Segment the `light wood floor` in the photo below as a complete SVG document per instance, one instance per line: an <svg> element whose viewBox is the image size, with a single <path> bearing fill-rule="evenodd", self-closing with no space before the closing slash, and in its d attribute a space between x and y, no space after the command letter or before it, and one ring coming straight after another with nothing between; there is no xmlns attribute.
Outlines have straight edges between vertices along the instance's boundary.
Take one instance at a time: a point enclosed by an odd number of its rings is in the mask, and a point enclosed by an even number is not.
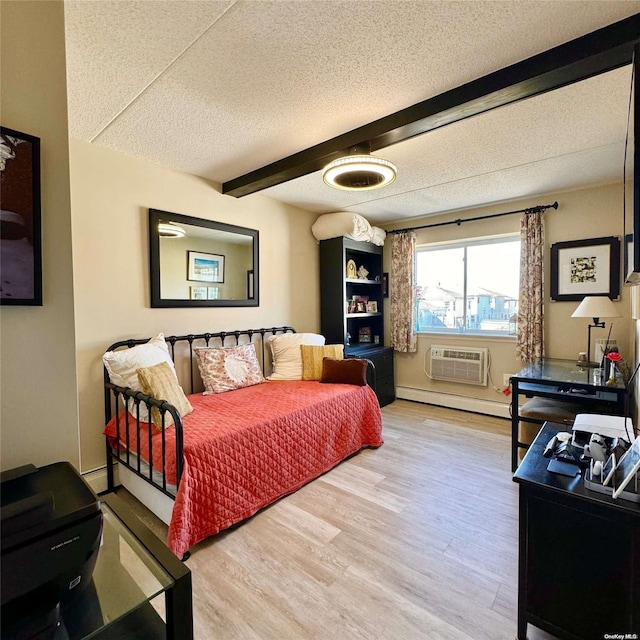
<svg viewBox="0 0 640 640"><path fill-rule="evenodd" d="M311 639L316 640L514 640L516 631L518 494L510 469L510 423L506 420L398 400L383 409L385 445L376 450L364 450L325 475L268 508L241 525L195 546L187 563L192 572L195 634L198 640ZM166 537L166 527L131 497L138 513L162 538ZM552 638L529 626L529 640Z"/></svg>

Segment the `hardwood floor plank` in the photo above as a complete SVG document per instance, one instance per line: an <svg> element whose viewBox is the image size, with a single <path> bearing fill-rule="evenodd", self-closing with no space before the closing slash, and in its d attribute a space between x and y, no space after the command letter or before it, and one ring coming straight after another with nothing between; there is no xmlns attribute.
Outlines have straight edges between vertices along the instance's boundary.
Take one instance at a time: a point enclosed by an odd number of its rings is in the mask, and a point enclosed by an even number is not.
<svg viewBox="0 0 640 640"><path fill-rule="evenodd" d="M518 514L518 492L510 470L510 422L502 419L400 400L382 408L384 445L377 449L366 449L244 523L196 545L187 564L193 573L194 625L199 640L513 640L516 631ZM158 535L165 538L168 529L131 497L130 501ZM551 636L529 626L528 640L554 640Z"/></svg>

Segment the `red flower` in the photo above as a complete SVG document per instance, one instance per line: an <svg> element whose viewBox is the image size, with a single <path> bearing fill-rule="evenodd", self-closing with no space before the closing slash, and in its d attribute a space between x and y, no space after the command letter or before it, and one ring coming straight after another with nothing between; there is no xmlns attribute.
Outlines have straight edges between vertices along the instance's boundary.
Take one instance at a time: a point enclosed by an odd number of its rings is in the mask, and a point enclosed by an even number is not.
<svg viewBox="0 0 640 640"><path fill-rule="evenodd" d="M606 353L606 358L613 362L617 362L621 360L622 358L621 354L618 352L611 352L607 354Z"/></svg>

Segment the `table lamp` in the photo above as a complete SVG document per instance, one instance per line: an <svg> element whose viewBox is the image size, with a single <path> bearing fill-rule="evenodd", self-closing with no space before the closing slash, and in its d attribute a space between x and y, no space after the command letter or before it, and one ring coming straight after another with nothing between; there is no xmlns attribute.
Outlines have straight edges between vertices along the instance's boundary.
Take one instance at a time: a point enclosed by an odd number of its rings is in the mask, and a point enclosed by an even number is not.
<svg viewBox="0 0 640 640"><path fill-rule="evenodd" d="M605 328L605 322L600 320L600 318L622 317L617 311L609 297L605 296L587 296L582 301L574 312L571 317L584 318L593 318L593 324L588 324L588 337L587 362L581 364L588 367L599 367L601 364L590 361L591 335L591 328Z"/></svg>

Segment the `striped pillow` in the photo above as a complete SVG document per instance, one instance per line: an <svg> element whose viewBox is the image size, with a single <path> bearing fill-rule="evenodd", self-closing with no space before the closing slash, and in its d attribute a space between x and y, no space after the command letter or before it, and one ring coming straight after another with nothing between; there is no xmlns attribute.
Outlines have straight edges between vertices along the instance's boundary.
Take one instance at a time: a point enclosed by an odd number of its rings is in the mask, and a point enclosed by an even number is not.
<svg viewBox="0 0 640 640"><path fill-rule="evenodd" d="M145 393L159 400L163 400L174 406L178 410L179 416L183 417L193 411L192 407L179 384L174 370L165 361L153 366L137 369L137 374L141 389ZM153 423L158 429L162 429L162 415L158 408L152 406L151 415ZM166 412L165 417L164 427L169 427L175 423L170 413Z"/></svg>
<svg viewBox="0 0 640 640"><path fill-rule="evenodd" d="M302 380L320 380L322 375L323 363L323 358L328 357L339 360L343 359L343 345L326 345L322 346L300 345L303 368Z"/></svg>

